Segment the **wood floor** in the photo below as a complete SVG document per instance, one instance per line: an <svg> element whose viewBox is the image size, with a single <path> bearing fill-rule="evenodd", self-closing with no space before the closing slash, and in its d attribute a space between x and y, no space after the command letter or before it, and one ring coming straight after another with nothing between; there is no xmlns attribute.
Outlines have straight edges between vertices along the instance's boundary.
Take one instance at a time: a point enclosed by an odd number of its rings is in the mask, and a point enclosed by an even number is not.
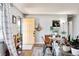
<svg viewBox="0 0 79 59"><path fill-rule="evenodd" d="M32 50L23 50L22 52L22 56L32 56L32 51L34 47L40 47L44 45L40 44L34 44L32 48Z"/></svg>
<svg viewBox="0 0 79 59"><path fill-rule="evenodd" d="M26 50L22 51L22 56L31 56L32 54L32 50Z"/></svg>

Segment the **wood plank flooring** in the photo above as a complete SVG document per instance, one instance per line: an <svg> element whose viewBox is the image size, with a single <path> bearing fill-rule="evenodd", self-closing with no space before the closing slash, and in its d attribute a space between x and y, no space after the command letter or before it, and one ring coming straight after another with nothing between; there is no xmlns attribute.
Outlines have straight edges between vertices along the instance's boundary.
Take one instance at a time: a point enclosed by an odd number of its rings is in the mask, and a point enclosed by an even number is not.
<svg viewBox="0 0 79 59"><path fill-rule="evenodd" d="M32 51L34 47L40 47L44 45L42 44L34 44L32 48L32 50L23 50L22 52L22 56L32 56Z"/></svg>

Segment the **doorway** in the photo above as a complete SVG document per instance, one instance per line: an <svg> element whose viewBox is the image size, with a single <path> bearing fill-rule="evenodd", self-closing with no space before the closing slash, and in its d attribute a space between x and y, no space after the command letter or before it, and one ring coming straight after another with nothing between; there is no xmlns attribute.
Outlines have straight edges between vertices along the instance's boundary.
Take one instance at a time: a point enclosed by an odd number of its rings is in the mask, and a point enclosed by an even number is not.
<svg viewBox="0 0 79 59"><path fill-rule="evenodd" d="M23 50L33 49L32 48L32 47L35 42L35 38L34 34L35 28L35 18L31 17L26 17L28 18L24 18L22 22L22 30L23 38L22 36L23 42L22 46L23 44Z"/></svg>

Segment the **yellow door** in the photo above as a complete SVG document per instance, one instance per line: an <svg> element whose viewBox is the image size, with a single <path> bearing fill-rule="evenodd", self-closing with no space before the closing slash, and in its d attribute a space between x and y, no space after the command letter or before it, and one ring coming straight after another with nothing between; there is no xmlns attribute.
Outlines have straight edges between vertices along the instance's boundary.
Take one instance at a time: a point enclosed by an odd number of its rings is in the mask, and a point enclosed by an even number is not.
<svg viewBox="0 0 79 59"><path fill-rule="evenodd" d="M22 32L23 30L23 44L24 44L27 45L25 44L30 45L35 43L34 31L35 29L35 18L31 17L30 17L23 19L23 27L22 25L23 29Z"/></svg>

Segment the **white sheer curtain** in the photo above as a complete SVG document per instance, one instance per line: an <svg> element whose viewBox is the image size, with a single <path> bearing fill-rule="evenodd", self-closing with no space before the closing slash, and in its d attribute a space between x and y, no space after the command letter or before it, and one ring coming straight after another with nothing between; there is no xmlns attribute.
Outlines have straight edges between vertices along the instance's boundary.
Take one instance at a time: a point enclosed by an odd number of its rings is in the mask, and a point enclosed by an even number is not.
<svg viewBox="0 0 79 59"><path fill-rule="evenodd" d="M12 23L11 19L12 21L11 9L10 11L11 7L9 3L4 3L3 6L3 17L2 21L3 29L4 40L7 45L9 51L11 56L17 56L16 47L15 49L14 41L12 37L13 37L12 34Z"/></svg>
<svg viewBox="0 0 79 59"><path fill-rule="evenodd" d="M3 40L2 28L2 4L0 4L0 42L4 41Z"/></svg>

